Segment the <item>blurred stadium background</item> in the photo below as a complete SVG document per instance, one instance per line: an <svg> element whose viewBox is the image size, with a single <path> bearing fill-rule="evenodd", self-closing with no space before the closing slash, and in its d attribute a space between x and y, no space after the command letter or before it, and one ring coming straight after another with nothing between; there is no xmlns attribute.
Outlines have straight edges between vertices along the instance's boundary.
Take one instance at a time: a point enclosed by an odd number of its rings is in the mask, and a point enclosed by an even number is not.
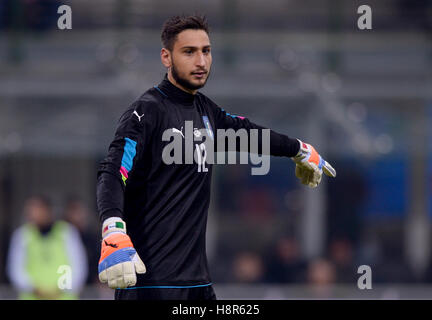
<svg viewBox="0 0 432 320"><path fill-rule="evenodd" d="M0 299L16 299L16 294L6 274L6 263L11 234L23 221L24 201L33 194L46 194L52 200L57 218L64 218L66 200L72 197L80 199L79 227L89 256L90 270L86 286L81 293L81 299L111 299L113 294L96 281L99 227L95 203L96 168L106 152L120 114L140 94L161 80L165 72L159 58L161 24L170 15L199 11L206 14L210 22L213 59L212 76L203 91L231 113L244 115L259 124L312 143L338 171L337 179L325 179L318 189L308 190L296 181L293 164L287 159L272 158L270 174L251 177L249 165L216 165L208 231L208 258L216 293L222 299L387 298L432 298L431 240L432 116L432 0L347 1L343 0L215 0L179 2L168 0L0 0ZM57 7L62 4L70 5L73 12L73 30L57 30ZM373 30L359 30L357 8L364 3L372 7ZM358 290L357 267L368 264L372 270L373 290Z"/></svg>

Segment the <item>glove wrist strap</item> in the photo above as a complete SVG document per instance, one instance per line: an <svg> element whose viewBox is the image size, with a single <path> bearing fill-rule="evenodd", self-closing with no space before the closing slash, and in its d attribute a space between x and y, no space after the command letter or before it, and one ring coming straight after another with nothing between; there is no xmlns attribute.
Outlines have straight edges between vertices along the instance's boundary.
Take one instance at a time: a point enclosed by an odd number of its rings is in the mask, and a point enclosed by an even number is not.
<svg viewBox="0 0 432 320"><path fill-rule="evenodd" d="M112 217L105 220L102 227L102 238L104 238L109 234L114 233L112 232L119 233L125 233L126 235L126 224L121 218L117 217Z"/></svg>
<svg viewBox="0 0 432 320"><path fill-rule="evenodd" d="M308 154L308 148L307 144L300 140L301 139L296 139L299 141L299 150L297 154L293 157L293 160L300 160L304 157L307 152Z"/></svg>

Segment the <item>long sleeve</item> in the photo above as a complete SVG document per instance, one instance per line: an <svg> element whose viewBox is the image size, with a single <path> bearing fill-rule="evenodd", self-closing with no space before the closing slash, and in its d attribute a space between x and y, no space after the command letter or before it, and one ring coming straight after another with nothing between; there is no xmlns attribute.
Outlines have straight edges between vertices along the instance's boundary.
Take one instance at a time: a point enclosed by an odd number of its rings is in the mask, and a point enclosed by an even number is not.
<svg viewBox="0 0 432 320"><path fill-rule="evenodd" d="M23 226L14 232L11 238L8 255L7 269L7 273L10 280L13 285L18 291L23 292L28 292L32 291L33 287L31 282L28 276L25 266L26 262L25 257L26 251L23 234Z"/></svg>
<svg viewBox="0 0 432 320"><path fill-rule="evenodd" d="M231 129L235 130L245 129L250 137L251 129L257 129L259 133L258 136L258 150L262 150L262 137L261 130L268 129L264 127L256 124L244 117L230 114L218 106L209 99L212 108L214 112L214 116L216 125L216 129L225 129L223 130ZM292 157L296 155L300 147L298 140L276 132L270 129L270 155L275 156L281 156ZM236 151L248 151L240 149L239 143L236 143Z"/></svg>
<svg viewBox="0 0 432 320"><path fill-rule="evenodd" d="M109 147L108 155L100 164L97 177L97 204L100 220L103 221L109 217L123 217L124 197L125 186L133 173L136 165L136 160L142 152L145 152L148 132L155 121L155 111L151 104L142 101L138 101L122 115L119 121L115 136Z"/></svg>

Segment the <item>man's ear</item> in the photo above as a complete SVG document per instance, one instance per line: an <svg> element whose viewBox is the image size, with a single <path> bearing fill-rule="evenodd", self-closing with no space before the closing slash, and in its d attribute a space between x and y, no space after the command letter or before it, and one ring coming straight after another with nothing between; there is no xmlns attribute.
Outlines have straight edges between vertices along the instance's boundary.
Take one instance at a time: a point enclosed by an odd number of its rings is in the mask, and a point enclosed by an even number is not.
<svg viewBox="0 0 432 320"><path fill-rule="evenodd" d="M161 61L163 65L167 68L170 68L171 66L171 53L168 49L164 48L162 48L161 51L160 56L161 54Z"/></svg>

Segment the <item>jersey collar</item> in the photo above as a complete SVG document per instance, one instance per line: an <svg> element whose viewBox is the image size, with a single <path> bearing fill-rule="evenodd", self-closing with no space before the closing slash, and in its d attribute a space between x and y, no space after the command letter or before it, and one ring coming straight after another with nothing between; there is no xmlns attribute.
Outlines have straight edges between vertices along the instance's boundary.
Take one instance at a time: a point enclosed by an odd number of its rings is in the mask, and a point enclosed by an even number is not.
<svg viewBox="0 0 432 320"><path fill-rule="evenodd" d="M169 97L171 97L174 101L186 106L192 107L195 99L196 95L188 93L184 91L177 87L168 80L167 74L165 74L165 76L161 83L157 87L165 94Z"/></svg>

